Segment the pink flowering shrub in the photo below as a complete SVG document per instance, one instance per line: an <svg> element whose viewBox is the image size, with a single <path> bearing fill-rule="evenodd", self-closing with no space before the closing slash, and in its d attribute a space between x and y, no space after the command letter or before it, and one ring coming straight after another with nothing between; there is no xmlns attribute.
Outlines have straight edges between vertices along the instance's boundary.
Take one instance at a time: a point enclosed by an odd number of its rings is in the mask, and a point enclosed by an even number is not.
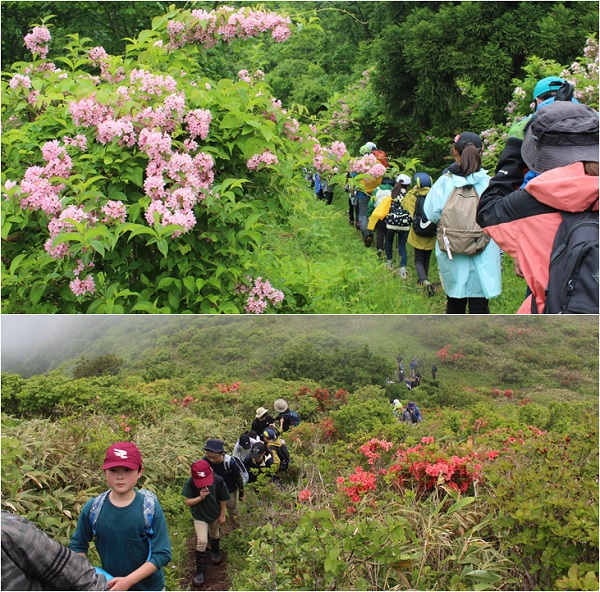
<svg viewBox="0 0 600 592"><path fill-rule="evenodd" d="M3 238L9 239L3 253L3 312L120 313L124 312L263 313L271 306L281 307L285 294L266 278L259 255L263 232L287 217L297 200L311 198L301 174L321 148L315 130L302 123L271 94L261 71L246 75L252 82L227 80L213 81L203 77L201 62L184 50L190 44L204 48L267 34L280 43L291 35L291 19L267 10L221 7L211 12L174 10L129 45L126 56L110 56L103 47L86 47L86 41L70 43L65 56L75 68L64 72L51 61L50 30L36 26L25 40L35 61L18 67L3 82ZM343 143L335 142L322 152L343 170L347 156Z"/></svg>

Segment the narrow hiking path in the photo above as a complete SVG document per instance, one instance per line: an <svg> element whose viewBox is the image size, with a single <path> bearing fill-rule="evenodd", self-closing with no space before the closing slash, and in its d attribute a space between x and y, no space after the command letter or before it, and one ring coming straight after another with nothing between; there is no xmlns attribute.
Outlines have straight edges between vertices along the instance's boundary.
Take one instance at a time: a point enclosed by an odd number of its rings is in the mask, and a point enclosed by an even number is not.
<svg viewBox="0 0 600 592"><path fill-rule="evenodd" d="M187 547L188 566L185 572L186 581L184 590L222 591L227 591L231 589L231 582L228 575L227 553L221 549L223 560L220 565L213 565L209 560L207 566L205 576L205 583L199 587L194 586L192 581L196 573L196 561L195 557L196 547L196 540L195 535L188 539L186 547ZM230 534L227 530L223 535Z"/></svg>

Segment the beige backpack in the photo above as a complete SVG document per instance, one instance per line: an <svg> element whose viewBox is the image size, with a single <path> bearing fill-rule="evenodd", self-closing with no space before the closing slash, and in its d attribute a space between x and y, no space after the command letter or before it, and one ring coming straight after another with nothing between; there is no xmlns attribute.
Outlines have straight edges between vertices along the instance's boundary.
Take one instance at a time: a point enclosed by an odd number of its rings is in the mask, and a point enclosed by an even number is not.
<svg viewBox="0 0 600 592"><path fill-rule="evenodd" d="M451 260L453 254L474 255L482 253L490 241L490 237L486 235L476 221L476 216L479 200L479 196L473 185L467 185L460 187L454 187L443 209L437 228L438 244L441 250L446 252Z"/></svg>

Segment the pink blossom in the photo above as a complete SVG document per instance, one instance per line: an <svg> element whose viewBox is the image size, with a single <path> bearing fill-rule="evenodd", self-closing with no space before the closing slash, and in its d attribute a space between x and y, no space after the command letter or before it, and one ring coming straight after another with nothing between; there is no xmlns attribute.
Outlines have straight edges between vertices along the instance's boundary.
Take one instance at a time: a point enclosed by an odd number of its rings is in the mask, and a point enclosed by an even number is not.
<svg viewBox="0 0 600 592"><path fill-rule="evenodd" d="M254 155L246 162L248 170L258 170L260 164L263 163L266 165L278 164L278 160L277 156L267 149L263 153Z"/></svg>
<svg viewBox="0 0 600 592"><path fill-rule="evenodd" d="M195 109L197 110L189 111L185 118L190 135L194 138L199 136L202 140L205 140L209 132L209 125L212 119L212 115L209 110L201 109Z"/></svg>
<svg viewBox="0 0 600 592"><path fill-rule="evenodd" d="M34 27L31 33L27 34L24 39L25 44L34 56L38 54L41 59L45 59L48 52L48 47L47 43L52 39L48 28L41 26L43 27Z"/></svg>
<svg viewBox="0 0 600 592"><path fill-rule="evenodd" d="M88 276L84 281L78 278L75 279L70 282L69 286L72 292L77 296L81 296L87 293L92 294L96 291L96 288L94 280L92 276Z"/></svg>
<svg viewBox="0 0 600 592"><path fill-rule="evenodd" d="M249 293L245 308L246 313L257 314L263 313L266 309L269 303L274 305L284 300L284 295L281 291L274 289L268 280L263 281L261 277L257 277ZM248 279L252 281L252 277Z"/></svg>
<svg viewBox="0 0 600 592"><path fill-rule="evenodd" d="M101 209L105 216L102 220L103 223L111 222L114 221L120 223L125 222L126 216L126 209L122 201L117 201L109 200Z"/></svg>
<svg viewBox="0 0 600 592"><path fill-rule="evenodd" d="M15 74L11 79L9 83L9 87L14 90L20 87L27 89L31 89L31 81L29 76L24 76L19 74Z"/></svg>

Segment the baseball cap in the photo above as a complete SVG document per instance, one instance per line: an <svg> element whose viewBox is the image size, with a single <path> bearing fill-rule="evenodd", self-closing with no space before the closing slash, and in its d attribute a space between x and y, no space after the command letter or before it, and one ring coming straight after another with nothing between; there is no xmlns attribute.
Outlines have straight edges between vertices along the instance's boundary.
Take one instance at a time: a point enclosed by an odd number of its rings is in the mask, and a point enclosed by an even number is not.
<svg viewBox="0 0 600 592"><path fill-rule="evenodd" d="M137 470L143 465L141 454L136 445L131 442L118 442L111 445L108 449L105 456L104 462L102 466L102 470L118 467L125 467L133 470Z"/></svg>
<svg viewBox="0 0 600 592"><path fill-rule="evenodd" d="M403 185L409 185L411 184L411 180L409 176L405 174L401 174L396 177L396 183L399 183Z"/></svg>
<svg viewBox="0 0 600 592"><path fill-rule="evenodd" d="M204 450L220 453L224 453L224 444L222 440L216 439L208 439L204 447Z"/></svg>
<svg viewBox="0 0 600 592"><path fill-rule="evenodd" d="M276 434L274 429L272 428L268 428L264 431L264 435L270 440L275 440L276 438Z"/></svg>
<svg viewBox="0 0 600 592"><path fill-rule="evenodd" d="M454 142L457 147L461 148L465 146L469 143L475 144L476 148L481 149L483 145L481 140L479 136L472 132L467 131L456 135L454 138Z"/></svg>
<svg viewBox="0 0 600 592"><path fill-rule="evenodd" d="M419 188L431 187L431 176L423 172L419 172L414 175L414 180Z"/></svg>
<svg viewBox="0 0 600 592"><path fill-rule="evenodd" d="M198 488L201 488L209 486L213 483L214 479L212 469L209 463L204 460L198 460L191 465L191 474L194 485Z"/></svg>
<svg viewBox="0 0 600 592"><path fill-rule="evenodd" d="M249 435L245 434L242 434L239 439L239 443L241 447L245 449L249 449L250 447L250 439Z"/></svg>
<svg viewBox="0 0 600 592"><path fill-rule="evenodd" d="M552 91L557 91L560 87L565 81L561 78L557 76L548 76L538 81L534 89L533 94L533 98L535 99L539 96Z"/></svg>
<svg viewBox="0 0 600 592"><path fill-rule="evenodd" d="M266 452L266 446L265 444L261 442L257 442L252 446L249 454L249 458L255 459L260 457L260 456Z"/></svg>

